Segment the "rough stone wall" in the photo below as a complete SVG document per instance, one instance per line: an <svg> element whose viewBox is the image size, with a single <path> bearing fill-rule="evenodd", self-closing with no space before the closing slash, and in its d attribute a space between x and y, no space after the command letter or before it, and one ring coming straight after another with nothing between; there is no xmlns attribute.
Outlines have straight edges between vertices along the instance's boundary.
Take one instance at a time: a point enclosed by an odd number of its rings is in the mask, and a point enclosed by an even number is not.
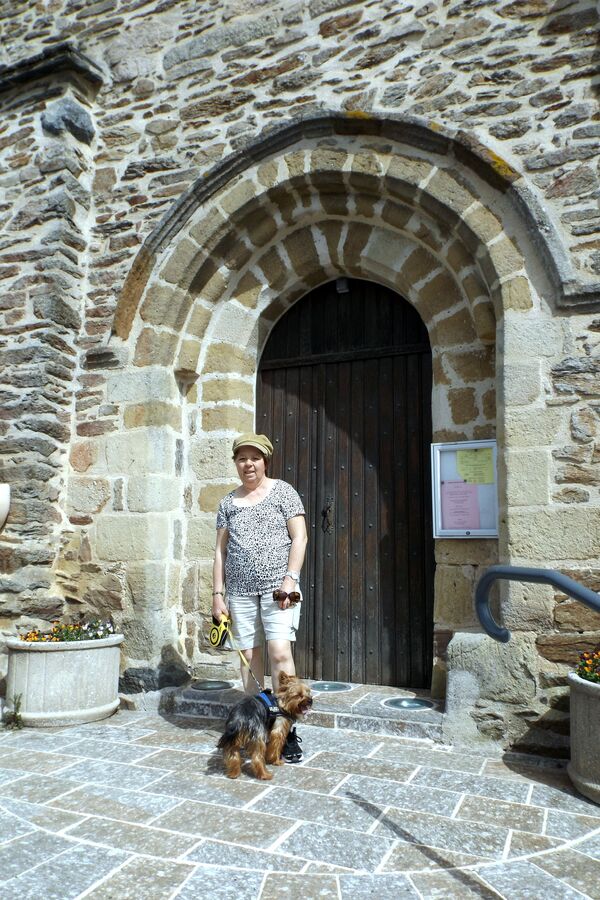
<svg viewBox="0 0 600 900"><path fill-rule="evenodd" d="M421 307L434 347L436 440L499 435L501 456L502 541L438 542L436 586L437 679L443 681L448 641L451 664L477 674L478 727L496 736L521 734L524 702L536 723L552 703L564 704L561 678L576 646L599 639L598 617L548 591L512 589L501 598L503 614L516 634L499 687L486 680L488 642L478 636L470 598L479 568L497 559L553 565L598 585L598 320L591 306L567 306L592 295L600 268L597 204L598 111L590 79L596 53L597 15L592 2L342 2L118 2L28 2L15 9L11 0L0 5L3 92L0 149L3 370L2 478L13 483L13 508L0 540L4 578L0 625L9 630L20 615L45 617L90 606L120 618L128 636L128 666L139 671L172 664L168 636L184 662L206 666L197 599L205 616L214 505L233 475L226 461L230 435L253 424L255 366L270 325L292 301L323 279L348 272L386 282ZM354 124L394 117L400 124L394 140L368 133L364 138L298 140L285 158L275 145L279 127L332 110ZM524 189L555 267L550 279L537 241L506 198L511 184ZM416 120L424 131L457 139L446 160L427 144L401 146ZM272 156L254 168L256 139L274 137ZM471 149L487 164L486 184L469 170ZM228 172L228 161L247 153L247 172ZM404 154L404 170L396 175L390 158ZM201 199L204 181L216 182L210 198ZM501 365L494 386L494 343ZM221 163L220 187L210 174Z"/></svg>

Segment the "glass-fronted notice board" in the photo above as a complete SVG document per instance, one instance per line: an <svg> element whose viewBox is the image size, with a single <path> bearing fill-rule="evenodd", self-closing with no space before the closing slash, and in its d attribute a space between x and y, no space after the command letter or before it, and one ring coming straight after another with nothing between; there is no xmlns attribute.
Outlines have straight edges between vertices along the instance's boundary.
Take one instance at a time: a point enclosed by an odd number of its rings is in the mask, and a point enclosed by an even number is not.
<svg viewBox="0 0 600 900"><path fill-rule="evenodd" d="M432 444L432 481L434 538L469 538L496 537L498 533L498 515L496 457L496 442L489 440L464 442Z"/></svg>

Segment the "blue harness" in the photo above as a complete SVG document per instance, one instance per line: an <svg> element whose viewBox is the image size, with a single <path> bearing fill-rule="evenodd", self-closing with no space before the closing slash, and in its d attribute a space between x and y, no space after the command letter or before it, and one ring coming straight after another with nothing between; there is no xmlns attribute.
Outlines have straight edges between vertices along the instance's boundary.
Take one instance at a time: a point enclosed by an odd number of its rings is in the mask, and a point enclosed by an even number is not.
<svg viewBox="0 0 600 900"><path fill-rule="evenodd" d="M282 716L291 719L288 713L284 712L279 706L276 699L271 690L267 689L256 695L256 699L262 702L266 709L268 714L268 725L270 727L278 716Z"/></svg>

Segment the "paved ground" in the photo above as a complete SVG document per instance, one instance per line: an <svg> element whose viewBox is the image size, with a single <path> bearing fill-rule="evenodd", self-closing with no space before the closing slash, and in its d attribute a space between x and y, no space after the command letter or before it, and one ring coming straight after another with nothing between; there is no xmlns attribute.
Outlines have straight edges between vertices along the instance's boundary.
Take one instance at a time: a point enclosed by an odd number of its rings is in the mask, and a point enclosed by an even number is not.
<svg viewBox="0 0 600 900"><path fill-rule="evenodd" d="M304 764L276 769L272 783L259 783L246 774L234 782L223 777L214 748L221 725L123 710L104 723L53 730L0 731L0 895L3 900L64 900L77 897L147 900L158 898L231 898L237 900L293 898L476 898L600 898L600 807L575 795L564 772L555 766L524 767L518 762L455 752L430 742L316 726L302 726Z"/></svg>

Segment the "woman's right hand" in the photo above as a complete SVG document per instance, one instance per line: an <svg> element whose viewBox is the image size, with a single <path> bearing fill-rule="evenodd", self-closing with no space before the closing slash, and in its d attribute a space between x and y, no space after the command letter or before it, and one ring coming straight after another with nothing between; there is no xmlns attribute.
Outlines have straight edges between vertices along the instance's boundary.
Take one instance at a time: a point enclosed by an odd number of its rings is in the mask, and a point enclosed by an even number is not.
<svg viewBox="0 0 600 900"><path fill-rule="evenodd" d="M223 597L219 596L214 596L212 603L212 614L220 623L222 615L229 616L229 612Z"/></svg>

